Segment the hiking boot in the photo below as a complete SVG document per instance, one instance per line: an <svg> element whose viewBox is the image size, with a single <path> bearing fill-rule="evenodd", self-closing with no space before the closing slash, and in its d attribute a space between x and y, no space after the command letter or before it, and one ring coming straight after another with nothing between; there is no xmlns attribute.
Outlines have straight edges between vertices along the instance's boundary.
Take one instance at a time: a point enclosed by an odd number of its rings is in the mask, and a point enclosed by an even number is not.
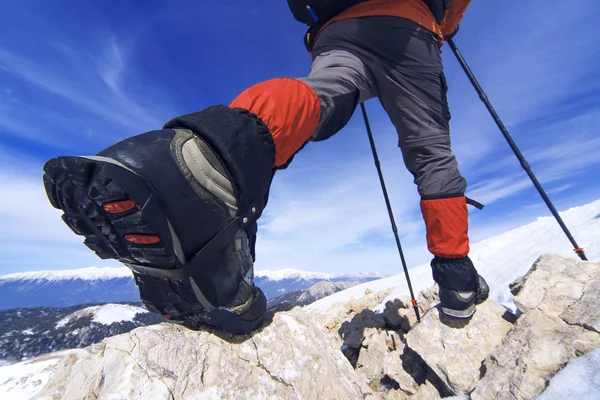
<svg viewBox="0 0 600 400"><path fill-rule="evenodd" d="M459 291L446 288L442 286L439 287L439 295L442 312L447 315L458 318L470 318L474 313L476 309L476 305L484 302L489 296L489 287L484 278L479 275L479 285L477 291Z"/></svg>
<svg viewBox="0 0 600 400"><path fill-rule="evenodd" d="M266 297L253 283L253 250L255 222L261 210L251 207L252 211L240 209L241 188L232 175L224 159L207 140L188 129L162 129L132 137L103 150L97 156L59 157L45 163L43 180L50 204L64 212L62 219L75 233L85 237L84 244L103 259L116 259L132 269L142 302L150 311L189 325L208 324L232 333L247 333L261 326L266 308ZM221 108L210 112L225 114L231 119L248 117ZM243 165L234 165L235 171L244 169ZM201 122L203 113L197 113L196 120ZM258 197L253 192L249 198Z"/></svg>

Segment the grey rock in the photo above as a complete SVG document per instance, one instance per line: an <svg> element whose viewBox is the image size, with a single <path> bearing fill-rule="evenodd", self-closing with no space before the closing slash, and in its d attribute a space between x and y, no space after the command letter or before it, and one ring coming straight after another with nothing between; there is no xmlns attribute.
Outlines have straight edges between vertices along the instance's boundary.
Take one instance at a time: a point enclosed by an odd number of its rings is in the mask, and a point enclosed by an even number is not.
<svg viewBox="0 0 600 400"><path fill-rule="evenodd" d="M406 393L400 390L390 390L386 392L385 391L384 399L387 400L406 400L409 398Z"/></svg>
<svg viewBox="0 0 600 400"><path fill-rule="evenodd" d="M358 348L362 340L364 327L370 326L383 328L386 323L382 314L376 314L371 310L383 301L392 291L392 289L388 289L384 291L373 292L369 290L365 290L365 295L357 299L353 297L348 301L344 303L340 302L332 305L326 313L322 313L316 312L308 307L307 311L311 313L319 322L336 340L340 341L340 346L344 343L344 339L354 331L361 331L353 335L353 339L350 344Z"/></svg>
<svg viewBox="0 0 600 400"><path fill-rule="evenodd" d="M567 307L560 317L562 319L566 322L572 325L577 325L594 331L600 334L600 277L587 282L583 291L583 294L580 299L573 304Z"/></svg>
<svg viewBox="0 0 600 400"><path fill-rule="evenodd" d="M387 326L389 329L396 330L400 329L405 319L405 314L406 308L403 303L400 299L395 299L392 301L387 301L383 313L382 313Z"/></svg>
<svg viewBox="0 0 600 400"><path fill-rule="evenodd" d="M480 366L485 359L502 341L506 334L512 327L511 323L501 317L508 311L503 307L491 299L478 306L476 312L471 319L463 320L449 317L441 313L438 307L432 309L422 317L421 322L414 327L406 336L407 345L413 351L418 354L439 378L448 392L455 395L467 393L474 389L480 378Z"/></svg>
<svg viewBox="0 0 600 400"><path fill-rule="evenodd" d="M419 385L411 375L404 369L403 362L403 354L404 348L398 350L386 353L383 359L383 374L394 380L398 385L399 390L400 390L407 395L414 395L419 389ZM417 367L414 364L410 367Z"/></svg>
<svg viewBox="0 0 600 400"><path fill-rule="evenodd" d="M427 381L425 384L420 386L419 389L415 395L409 397L410 400L436 400L441 398L439 391L435 388L431 382Z"/></svg>
<svg viewBox="0 0 600 400"><path fill-rule="evenodd" d="M364 309L359 313L354 315L350 320L343 322L338 331L339 335L343 340L344 345L354 348L359 348L364 337L366 337L366 330L371 328L382 329L386 326L385 318L382 314L378 314L368 309Z"/></svg>
<svg viewBox="0 0 600 400"><path fill-rule="evenodd" d="M531 399L541 393L545 388L549 379L565 365L569 360L586 353L600 346L600 335L596 333L577 326L571 326L555 316L545 314L539 310L532 310L518 319L514 327L503 341L485 361L484 365L485 375L471 394L471 400L496 399Z"/></svg>
<svg viewBox="0 0 600 400"><path fill-rule="evenodd" d="M527 274L510 285L511 291L515 296L514 301L518 308L525 313L535 310L540 310L547 314L559 317L570 324L577 325L600 332L600 280L600 263L583 262L573 258L569 258L558 255L544 255L537 260Z"/></svg>
<svg viewBox="0 0 600 400"><path fill-rule="evenodd" d="M348 333L349 334L344 335L344 345L349 347L350 348L354 349L358 349L361 347L363 339L364 339L364 334L362 330L353 330Z"/></svg>
<svg viewBox="0 0 600 400"><path fill-rule="evenodd" d="M46 399L158 399L220 398L237 399L261 398L304 399L358 399L373 393L357 375L337 347L335 341L303 310L297 308L291 311L275 314L273 322L251 336L238 336L192 331L174 324L163 324L137 329L129 333L105 339L101 344L89 347L84 355L68 355L38 397Z"/></svg>
<svg viewBox="0 0 600 400"><path fill-rule="evenodd" d="M418 307L421 314L425 313L432 307L438 304L440 302L438 293L439 289L437 283L428 289L421 291L418 296Z"/></svg>
<svg viewBox="0 0 600 400"><path fill-rule="evenodd" d="M388 351L387 338L387 331L379 332L374 328L370 328L366 330L364 340L362 344L363 348L360 350L356 367L356 371L360 374L364 374L370 387L375 391L379 390L381 380L383 376L383 367L384 357Z"/></svg>

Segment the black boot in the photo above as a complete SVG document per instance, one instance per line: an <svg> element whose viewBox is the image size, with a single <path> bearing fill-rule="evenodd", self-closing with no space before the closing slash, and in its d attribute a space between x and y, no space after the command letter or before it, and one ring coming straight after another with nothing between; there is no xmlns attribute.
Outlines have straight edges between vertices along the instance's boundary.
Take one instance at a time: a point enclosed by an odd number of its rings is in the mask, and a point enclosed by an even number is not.
<svg viewBox="0 0 600 400"><path fill-rule="evenodd" d="M481 303L487 299L489 295L489 288L485 280L477 272L470 258L466 256L461 258L447 258L435 257L431 263L434 280L439 284L439 294L442 312L448 315L459 318L468 318L472 316L475 311L476 305Z"/></svg>
<svg viewBox="0 0 600 400"><path fill-rule="evenodd" d="M479 276L479 286L477 290L473 291L459 291L446 288L440 286L439 290L439 294L442 312L447 315L459 318L469 318L474 314L477 304L483 303L489 296L489 287L483 277Z"/></svg>
<svg viewBox="0 0 600 400"><path fill-rule="evenodd" d="M171 128L145 133L122 141L100 152L97 156L81 157L61 157L48 161L44 167L44 182L49 199L53 206L64 211L63 220L76 234L85 236L85 244L100 257L117 259L132 269L143 302L150 311L189 324L206 323L233 333L247 333L261 325L266 306L264 294L253 285L253 250L257 220L265 205L272 174L274 151L268 130L256 117L242 110L219 106L175 119L167 125Z"/></svg>

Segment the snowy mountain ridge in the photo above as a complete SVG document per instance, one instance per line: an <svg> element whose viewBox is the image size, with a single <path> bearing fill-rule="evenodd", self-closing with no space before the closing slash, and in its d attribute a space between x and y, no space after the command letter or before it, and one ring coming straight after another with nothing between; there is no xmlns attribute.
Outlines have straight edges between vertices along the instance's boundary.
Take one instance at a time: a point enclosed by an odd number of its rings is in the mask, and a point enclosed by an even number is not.
<svg viewBox="0 0 600 400"><path fill-rule="evenodd" d="M126 267L88 267L84 268L71 270L48 270L6 274L7 275L0 275L0 285L5 282L21 280L43 280L53 282L64 280L72 280L76 279L91 280L108 280L118 278L127 278L131 276L131 270Z"/></svg>
<svg viewBox="0 0 600 400"><path fill-rule="evenodd" d="M67 270L48 270L6 274L7 275L0 275L0 285L5 282L21 280L43 280L51 282L79 279L88 280L107 280L119 278L127 278L131 277L131 270L126 267L88 267L86 268ZM255 277L265 278L270 281L280 281L286 279L303 279L307 280L316 279L327 280L341 278L347 278L351 280L354 278L381 278L382 276L376 272L371 271L363 273L349 274L315 272L286 268L279 270L259 270L255 271Z"/></svg>
<svg viewBox="0 0 600 400"><path fill-rule="evenodd" d="M350 274L336 273L331 273L315 272L286 268L287 269L275 270L261 270L255 271L255 277L265 278L270 281L281 281L287 279L299 279L310 280L317 279L326 280L342 278L346 280L350 280L368 278L382 278L382 276L376 272L372 271L361 273Z"/></svg>

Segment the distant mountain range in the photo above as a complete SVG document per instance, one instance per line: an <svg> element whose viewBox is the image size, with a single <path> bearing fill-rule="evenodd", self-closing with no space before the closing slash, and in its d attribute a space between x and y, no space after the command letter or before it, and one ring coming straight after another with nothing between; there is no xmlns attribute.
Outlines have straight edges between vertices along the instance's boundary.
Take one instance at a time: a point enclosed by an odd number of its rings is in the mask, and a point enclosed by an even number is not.
<svg viewBox="0 0 600 400"><path fill-rule="evenodd" d="M0 311L0 359L5 363L16 362L43 354L64 349L81 348L101 341L106 337L128 332L138 327L164 322L164 319L145 310L139 302L129 304L112 304L77 306L65 308L53 308L49 307L18 309Z"/></svg>
<svg viewBox="0 0 600 400"><path fill-rule="evenodd" d="M44 271L19 273L0 276L0 310L4 310L29 307L68 307L86 304L139 302L139 295L130 271L127 267L117 268L99 268L92 267L82 269L58 271ZM378 274L371 272L359 274L332 274L302 271L291 269L286 269L275 271L256 271L255 284L263 290L268 299L274 298L286 293L300 291L308 288L319 282L349 282L362 283L381 278Z"/></svg>
<svg viewBox="0 0 600 400"><path fill-rule="evenodd" d="M120 304L112 304L82 305L64 308L43 307L33 308L23 308L0 311L0 365L10 364L51 352L67 349L82 348L101 341L106 337L112 336L128 332L138 327L155 324L168 321L145 310L141 303L124 303ZM294 307L306 305L327 296L358 284L358 282L339 282L321 281L307 289L289 292L276 298L269 299L268 308L275 312L289 310Z"/></svg>

